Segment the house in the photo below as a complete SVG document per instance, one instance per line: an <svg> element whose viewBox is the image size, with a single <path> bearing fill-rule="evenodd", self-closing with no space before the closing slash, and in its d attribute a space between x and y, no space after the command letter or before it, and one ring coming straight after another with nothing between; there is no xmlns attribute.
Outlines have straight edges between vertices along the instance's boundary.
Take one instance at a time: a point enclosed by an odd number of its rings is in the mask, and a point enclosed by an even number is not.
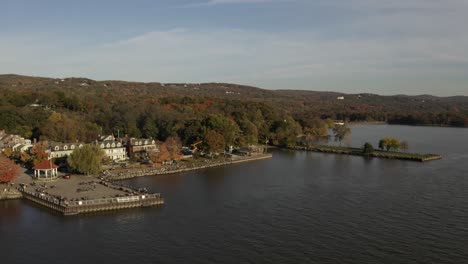
<svg viewBox="0 0 468 264"><path fill-rule="evenodd" d="M158 145L157 145L155 140L154 139L134 138L127 138L125 142L125 146L127 150L128 155L132 157L136 155L138 155L146 153L150 151L153 151L158 152L159 150Z"/></svg>
<svg viewBox="0 0 468 264"><path fill-rule="evenodd" d="M100 137L100 139L96 143L105 153L106 156L110 159L116 161L120 161L128 159L127 154L127 152L125 146L119 141L115 140L115 137L111 135L112 136L108 136Z"/></svg>
<svg viewBox="0 0 468 264"><path fill-rule="evenodd" d="M68 143L50 142L49 145L48 149L45 151L48 153L49 159L57 158L61 158L69 156L75 149L83 147L83 143Z"/></svg>
<svg viewBox="0 0 468 264"><path fill-rule="evenodd" d="M101 141L116 140L116 138L112 135L106 135L102 136L99 136L99 139L97 140Z"/></svg>
<svg viewBox="0 0 468 264"><path fill-rule="evenodd" d="M21 144L19 143L12 147L13 152L14 151L21 152L21 153L26 152L31 148L32 148L32 145L30 144Z"/></svg>
<svg viewBox="0 0 468 264"><path fill-rule="evenodd" d="M14 151L20 151L22 152L28 150L31 146L32 148L31 141L32 140L26 139L18 135L9 135L3 132L5 134L4 135L0 137L0 148L2 151L6 148L10 148ZM19 147L20 145L24 145L20 148Z"/></svg>

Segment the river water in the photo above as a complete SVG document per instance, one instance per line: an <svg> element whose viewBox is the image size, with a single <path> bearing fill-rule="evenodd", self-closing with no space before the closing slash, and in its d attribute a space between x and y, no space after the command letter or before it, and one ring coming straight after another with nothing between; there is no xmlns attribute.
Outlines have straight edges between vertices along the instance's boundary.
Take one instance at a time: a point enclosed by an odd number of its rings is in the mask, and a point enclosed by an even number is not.
<svg viewBox="0 0 468 264"><path fill-rule="evenodd" d="M145 177L124 181L131 185L148 187L153 191L161 192L166 199L166 205L161 208L145 208L70 217L62 217L22 200L0 202L0 259L2 263L235 263L468 263L468 129L377 125L352 126L351 146L359 146L368 141L376 145L379 137L390 136L408 140L411 151L441 153L445 159L426 163L378 159L294 151L274 150L272 159L173 175Z"/></svg>

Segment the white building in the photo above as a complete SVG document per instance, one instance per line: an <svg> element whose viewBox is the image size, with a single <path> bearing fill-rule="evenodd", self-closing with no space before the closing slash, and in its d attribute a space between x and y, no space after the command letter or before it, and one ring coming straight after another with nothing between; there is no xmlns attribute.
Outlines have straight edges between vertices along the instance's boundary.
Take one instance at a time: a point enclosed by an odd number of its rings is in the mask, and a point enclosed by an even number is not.
<svg viewBox="0 0 468 264"><path fill-rule="evenodd" d="M49 159L66 157L70 155L75 149L84 147L82 143L63 143L53 142L49 144L49 148L45 151L48 153Z"/></svg>
<svg viewBox="0 0 468 264"><path fill-rule="evenodd" d="M100 148L104 151L106 156L110 159L116 161L124 160L128 159L126 149L119 141L113 140L103 140L105 141L100 141L98 144Z"/></svg>

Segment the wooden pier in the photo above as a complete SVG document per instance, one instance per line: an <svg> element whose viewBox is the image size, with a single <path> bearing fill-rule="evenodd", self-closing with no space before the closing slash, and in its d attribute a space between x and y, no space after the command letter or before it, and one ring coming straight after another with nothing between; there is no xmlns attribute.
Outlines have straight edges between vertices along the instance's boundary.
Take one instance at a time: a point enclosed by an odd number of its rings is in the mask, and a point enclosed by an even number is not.
<svg viewBox="0 0 468 264"><path fill-rule="evenodd" d="M44 193L29 192L25 190L19 189L25 199L27 199L35 203L53 210L66 216L102 211L114 210L139 207L155 206L164 204L164 200L160 194L142 194L129 196L99 199L75 201L62 201L56 198L43 194Z"/></svg>

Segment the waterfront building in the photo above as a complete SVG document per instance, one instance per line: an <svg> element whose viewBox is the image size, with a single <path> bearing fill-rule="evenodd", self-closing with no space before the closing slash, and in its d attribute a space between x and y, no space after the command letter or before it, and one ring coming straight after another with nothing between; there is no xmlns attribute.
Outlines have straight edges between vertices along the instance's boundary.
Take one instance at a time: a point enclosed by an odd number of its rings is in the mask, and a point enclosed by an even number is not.
<svg viewBox="0 0 468 264"><path fill-rule="evenodd" d="M126 138L125 142L125 146L128 154L130 157L139 156L145 155L145 153L152 152L158 152L159 148L154 139L134 138Z"/></svg>
<svg viewBox="0 0 468 264"><path fill-rule="evenodd" d="M75 149L84 147L82 143L66 143L53 142L49 143L49 146L46 152L48 153L49 159L57 158L61 158L69 156Z"/></svg>
<svg viewBox="0 0 468 264"><path fill-rule="evenodd" d="M110 135L111 136L104 136L100 137L100 140L96 141L96 144L105 152L106 158L107 156L110 160L117 161L127 160L128 159L127 152L125 147L121 142L116 140L114 136Z"/></svg>

